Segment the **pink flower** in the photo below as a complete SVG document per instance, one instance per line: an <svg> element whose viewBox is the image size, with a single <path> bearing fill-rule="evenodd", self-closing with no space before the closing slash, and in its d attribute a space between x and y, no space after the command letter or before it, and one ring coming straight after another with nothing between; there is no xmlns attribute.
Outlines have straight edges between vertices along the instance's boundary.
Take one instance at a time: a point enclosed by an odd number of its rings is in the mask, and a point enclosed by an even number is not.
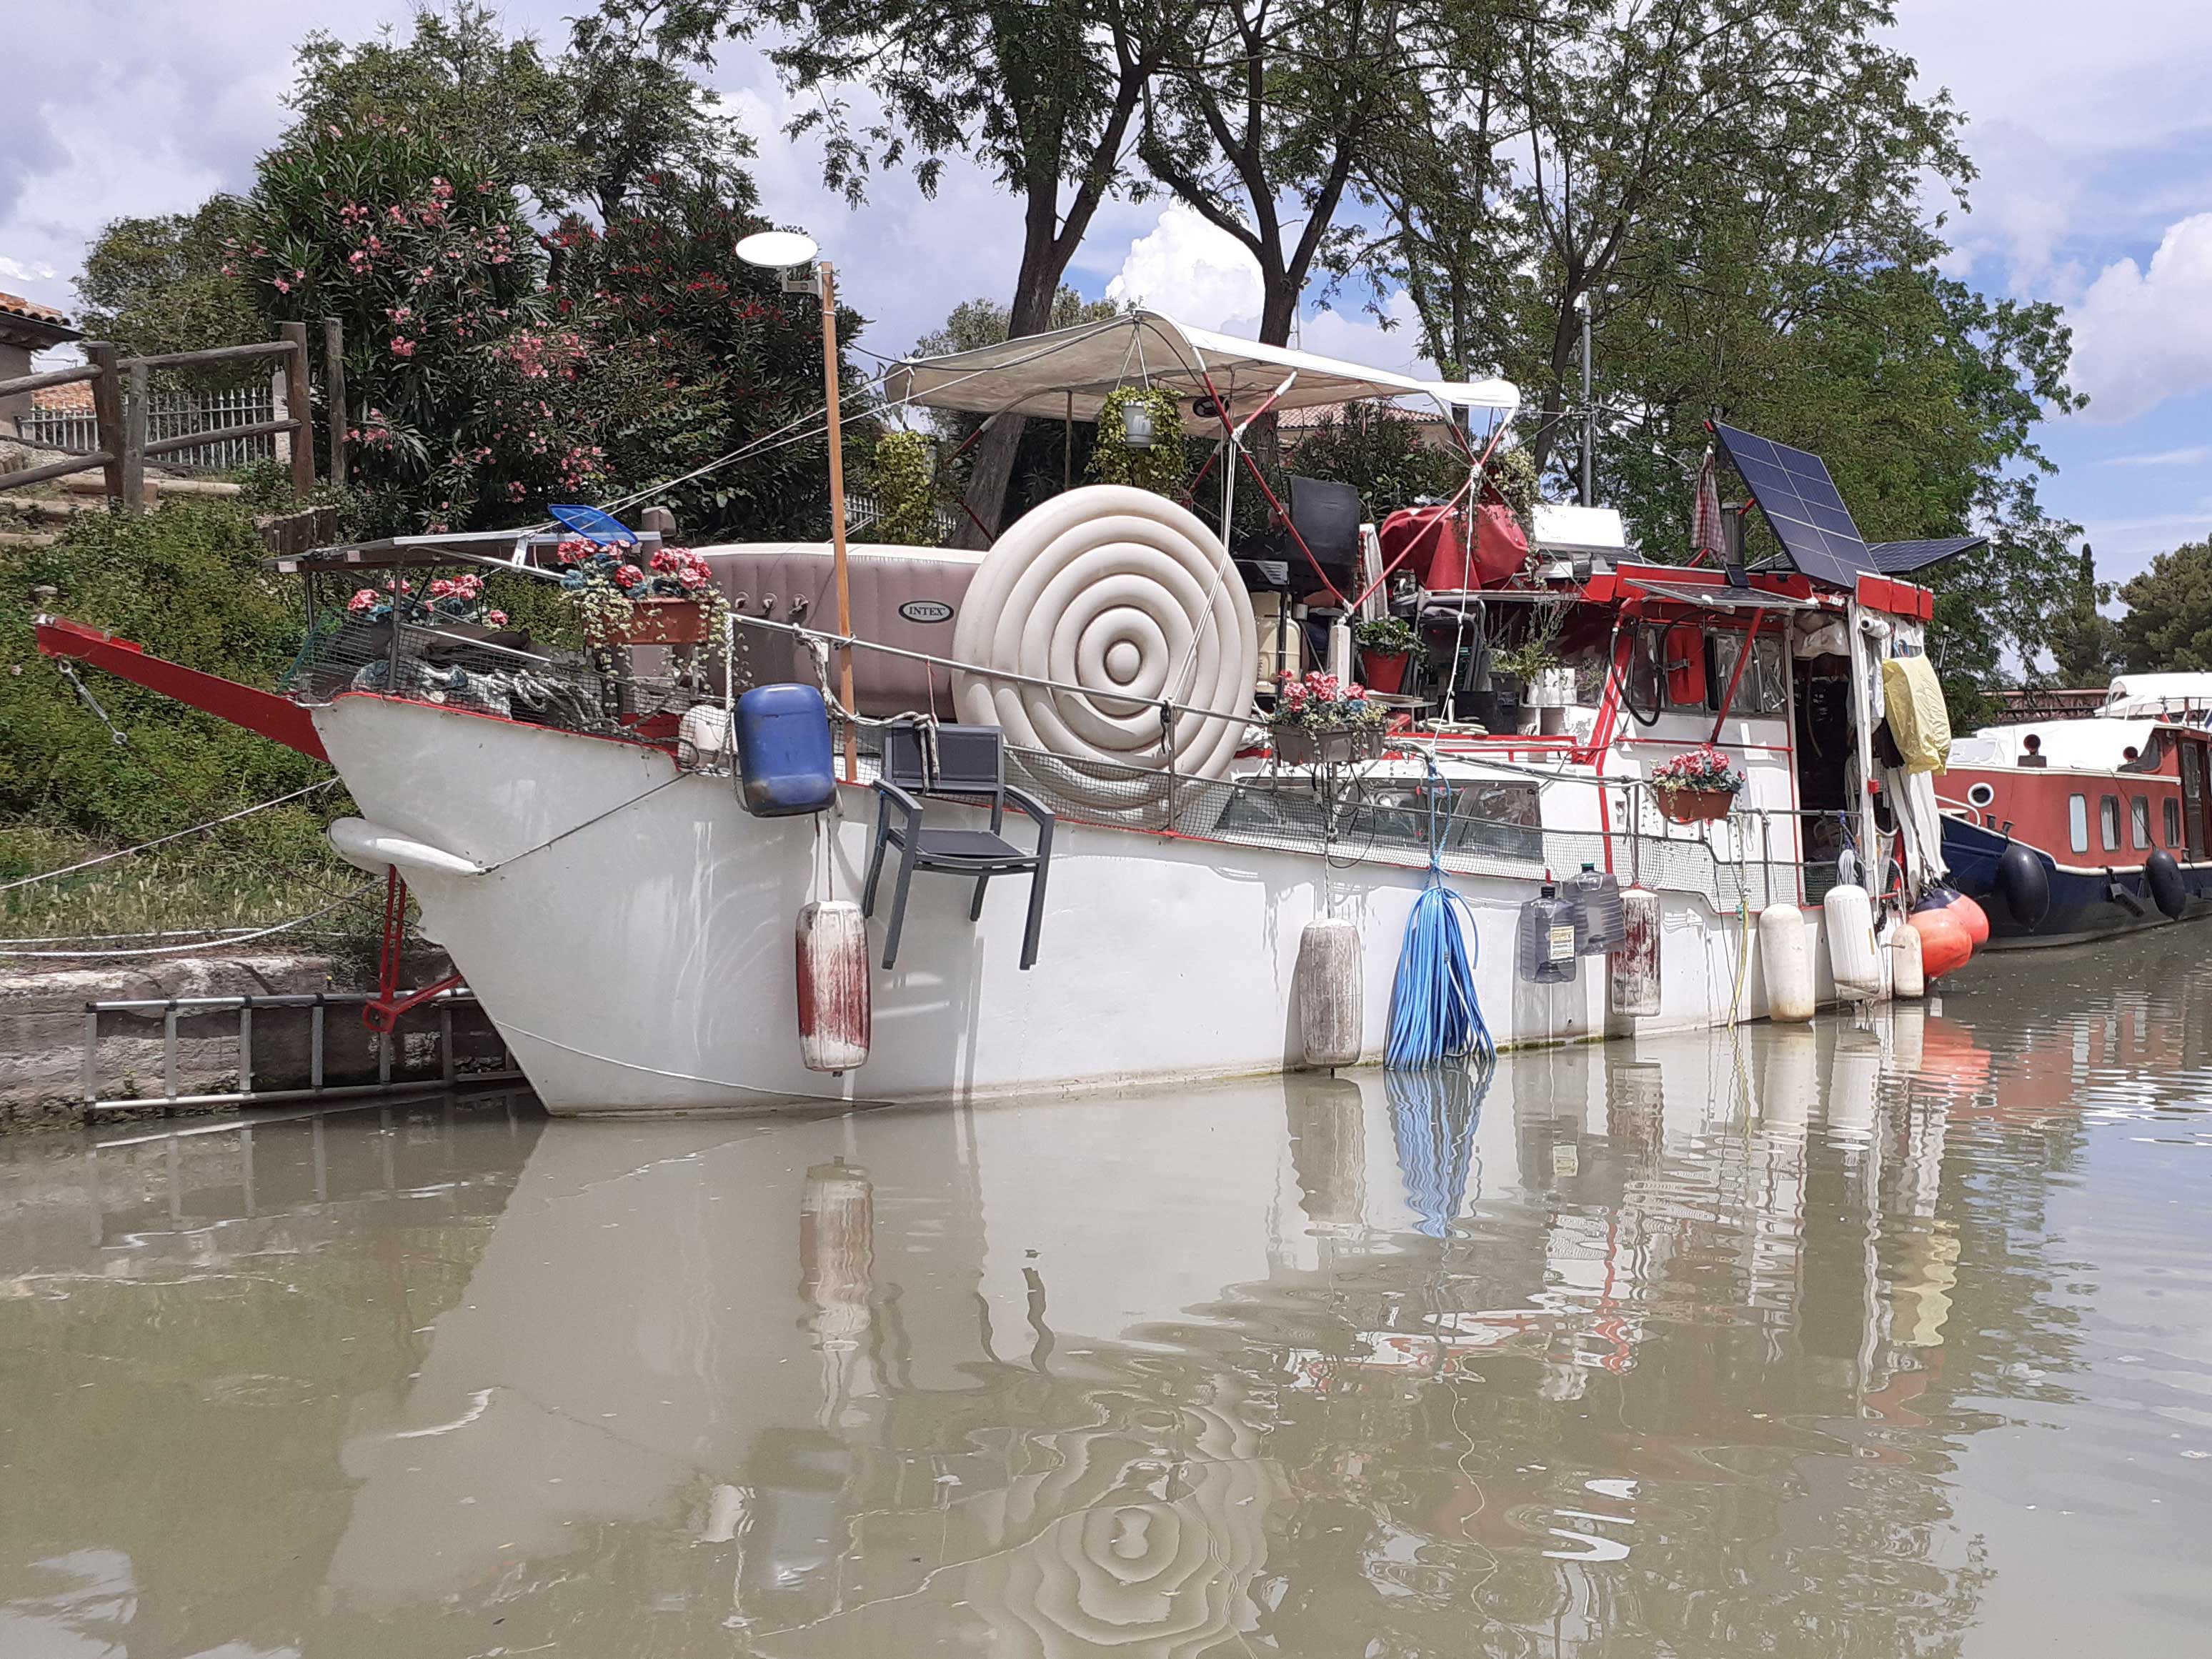
<svg viewBox="0 0 2212 1659"><path fill-rule="evenodd" d="M508 619L507 614L500 610L490 610L486 612L485 619L488 623L495 627L503 627L507 625Z"/></svg>
<svg viewBox="0 0 2212 1659"><path fill-rule="evenodd" d="M358 613L368 611L377 603L377 596L372 590L363 589L356 592L348 601L347 608L350 612Z"/></svg>
<svg viewBox="0 0 2212 1659"><path fill-rule="evenodd" d="M696 591L707 584L708 578L706 571L696 566L684 568L679 574L678 580L687 591Z"/></svg>
<svg viewBox="0 0 2212 1659"><path fill-rule="evenodd" d="M389 343L389 349L393 356L402 358L412 357L416 351L416 343L403 337L394 337Z"/></svg>
<svg viewBox="0 0 2212 1659"><path fill-rule="evenodd" d="M637 586L645 580L645 573L635 564L625 563L619 567L615 574L615 579L619 585L626 589Z"/></svg>
<svg viewBox="0 0 2212 1659"><path fill-rule="evenodd" d="M274 278L272 283L276 290L281 293L289 293L291 286L290 283L282 278Z"/></svg>

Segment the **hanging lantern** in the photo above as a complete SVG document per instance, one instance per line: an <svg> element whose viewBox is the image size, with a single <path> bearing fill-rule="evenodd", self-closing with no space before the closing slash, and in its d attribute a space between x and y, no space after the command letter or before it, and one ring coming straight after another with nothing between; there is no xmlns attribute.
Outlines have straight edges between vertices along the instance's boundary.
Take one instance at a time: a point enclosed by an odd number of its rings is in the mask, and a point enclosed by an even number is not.
<svg viewBox="0 0 2212 1659"><path fill-rule="evenodd" d="M1123 403L1121 409L1124 443L1129 448L1149 449L1156 442L1156 428L1151 410L1139 401Z"/></svg>

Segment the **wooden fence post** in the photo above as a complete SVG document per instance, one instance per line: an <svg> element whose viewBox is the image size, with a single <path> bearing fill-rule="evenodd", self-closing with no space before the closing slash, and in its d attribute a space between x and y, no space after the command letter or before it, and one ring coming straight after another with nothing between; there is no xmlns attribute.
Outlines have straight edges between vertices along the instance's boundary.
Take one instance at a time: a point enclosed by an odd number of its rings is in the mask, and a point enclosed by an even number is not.
<svg viewBox="0 0 2212 1659"><path fill-rule="evenodd" d="M124 408L124 435L122 453L122 500L125 511L135 514L144 510L144 451L147 440L149 398L149 372L144 364L134 362L129 368L128 397Z"/></svg>
<svg viewBox="0 0 2212 1659"><path fill-rule="evenodd" d="M289 417L298 423L293 433L290 460L293 488L296 497L312 496L316 484L315 452L309 370L307 328L303 321L282 324L279 333L292 348L283 358Z"/></svg>
<svg viewBox="0 0 2212 1659"><path fill-rule="evenodd" d="M349 419L343 352L343 331L340 319L325 317L322 321L325 362L326 412L329 424L328 475L331 484L342 489L348 483L349 449L348 435Z"/></svg>
<svg viewBox="0 0 2212 1659"><path fill-rule="evenodd" d="M108 457L104 469L106 494L112 499L121 499L125 493L124 460L125 441L122 392L118 369L118 349L112 343L92 341L82 345L88 361L102 372L92 381L98 448Z"/></svg>

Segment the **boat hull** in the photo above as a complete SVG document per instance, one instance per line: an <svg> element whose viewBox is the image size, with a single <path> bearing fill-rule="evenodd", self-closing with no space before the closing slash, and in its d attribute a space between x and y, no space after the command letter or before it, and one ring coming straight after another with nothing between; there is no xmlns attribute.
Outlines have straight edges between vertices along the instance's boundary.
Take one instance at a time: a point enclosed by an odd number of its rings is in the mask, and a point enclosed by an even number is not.
<svg viewBox="0 0 2212 1659"><path fill-rule="evenodd" d="M2142 864L2093 869L2063 864L2042 849L2023 842L2045 866L2050 892L2049 910L2033 923L2023 921L2006 902L1997 875L1997 860L2014 839L1948 816L1944 819L1943 851L1955 887L1982 902L1990 920L1990 949L2021 949L2073 945L2212 915L2212 862L2179 864L2188 900L2179 918L2167 918L2153 902Z"/></svg>
<svg viewBox="0 0 2212 1659"><path fill-rule="evenodd" d="M842 787L836 811L814 817L757 819L744 812L730 779L680 772L665 751L401 700L349 694L316 711L317 730L363 813L393 845L411 842L483 872L463 874L432 858L407 872L428 936L448 950L549 1109L556 1113L724 1110L817 1103L949 1102L1294 1070L1303 1059L1293 981L1304 925L1324 915L1351 920L1360 931L1363 1054L1378 1060L1387 1042L1390 985L1423 868L1366 860L1345 869L1315 854L1063 821L1058 829L1037 965L1018 967L1028 885L1020 876L994 881L980 921L969 920L969 882L918 872L896 969L882 969L882 916L870 923L874 1040L865 1066L839 1077L805 1070L798 1041L793 927L808 902L859 896L874 823L872 791ZM1477 992L1500 1046L1581 1040L1631 1029L1607 1015L1604 958L1588 957L1571 984L1530 986L1513 975L1515 931L1528 879L1454 876L1476 916ZM1733 912L1718 915L1695 894L1665 892L1661 1011L1634 1030L1692 1029L1764 1014L1765 987Z"/></svg>

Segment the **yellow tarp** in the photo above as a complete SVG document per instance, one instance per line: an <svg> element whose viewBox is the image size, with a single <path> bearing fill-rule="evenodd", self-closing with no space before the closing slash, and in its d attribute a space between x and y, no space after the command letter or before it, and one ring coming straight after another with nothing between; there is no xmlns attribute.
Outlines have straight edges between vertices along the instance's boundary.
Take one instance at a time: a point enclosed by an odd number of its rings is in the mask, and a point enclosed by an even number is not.
<svg viewBox="0 0 2212 1659"><path fill-rule="evenodd" d="M1907 774L1942 773L1947 769L1951 733L1944 697L1931 661L1924 655L1886 659L1882 664L1883 693L1891 733L1904 757Z"/></svg>

